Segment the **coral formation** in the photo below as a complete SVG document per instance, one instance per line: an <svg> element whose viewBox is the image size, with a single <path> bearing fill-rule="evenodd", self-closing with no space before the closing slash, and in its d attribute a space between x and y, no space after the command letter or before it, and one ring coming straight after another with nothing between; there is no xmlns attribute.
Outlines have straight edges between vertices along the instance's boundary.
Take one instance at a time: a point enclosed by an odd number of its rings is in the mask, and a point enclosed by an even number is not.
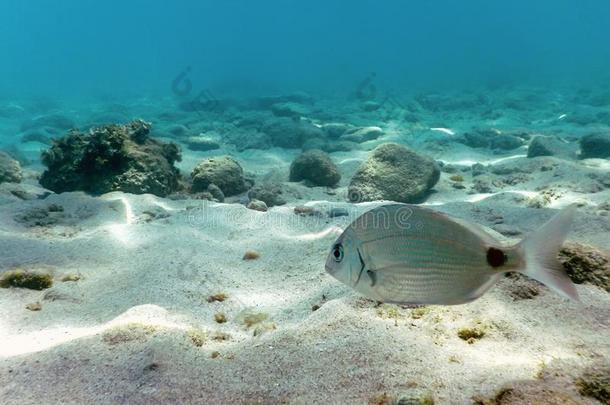
<svg viewBox="0 0 610 405"><path fill-rule="evenodd" d="M403 146L392 143L387 143L376 148L369 157L359 168L349 184L348 197L353 202L381 200L389 200L400 202L411 203L421 201L438 181L440 176L440 169L437 163L430 158L422 156Z"/></svg>
<svg viewBox="0 0 610 405"><path fill-rule="evenodd" d="M64 137L53 141L52 147L42 153L42 161L47 168L40 179L41 185L57 193L80 190L94 194L101 194L113 191L122 191L137 194L149 193L165 197L179 188L179 171L173 164L181 159L179 147L172 143L164 143L149 137L151 124L138 120L125 125L109 125L92 129L87 135L75 130Z"/></svg>

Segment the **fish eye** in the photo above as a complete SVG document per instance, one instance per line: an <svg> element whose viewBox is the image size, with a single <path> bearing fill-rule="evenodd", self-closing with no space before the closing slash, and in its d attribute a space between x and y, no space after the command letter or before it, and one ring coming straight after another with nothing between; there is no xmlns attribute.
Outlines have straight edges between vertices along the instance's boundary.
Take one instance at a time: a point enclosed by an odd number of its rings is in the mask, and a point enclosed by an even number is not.
<svg viewBox="0 0 610 405"><path fill-rule="evenodd" d="M338 244L333 247L332 254L336 262L341 262L343 258L344 254L343 250L343 246L340 244Z"/></svg>

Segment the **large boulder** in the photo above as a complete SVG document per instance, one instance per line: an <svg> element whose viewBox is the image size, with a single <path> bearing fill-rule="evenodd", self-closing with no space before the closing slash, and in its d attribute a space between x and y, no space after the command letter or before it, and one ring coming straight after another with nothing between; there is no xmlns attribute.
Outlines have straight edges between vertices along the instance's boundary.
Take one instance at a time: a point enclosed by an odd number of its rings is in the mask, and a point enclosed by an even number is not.
<svg viewBox="0 0 610 405"><path fill-rule="evenodd" d="M313 149L304 152L293 161L290 168L290 181L295 182L304 180L313 185L318 186L327 186L332 187L337 185L341 178L341 176L336 166L332 161L328 154L320 150Z"/></svg>
<svg viewBox="0 0 610 405"><path fill-rule="evenodd" d="M22 174L21 167L19 162L10 157L7 153L0 151L0 183L8 182L9 183L17 183L21 182L22 178Z"/></svg>
<svg viewBox="0 0 610 405"><path fill-rule="evenodd" d="M438 182L440 175L440 169L438 165L433 159L419 154L403 146L392 143L386 143L376 148L365 162L361 165L351 181L348 190L349 199L354 202L381 200L390 200L398 202L412 203L422 201L429 191Z"/></svg>
<svg viewBox="0 0 610 405"><path fill-rule="evenodd" d="M217 156L208 158L199 163L191 173L192 183L191 191L198 192L206 191L209 185L213 184L220 188L225 196L231 196L239 194L246 191L248 187L244 176L244 172L240 164L234 158L226 156Z"/></svg>
<svg viewBox="0 0 610 405"><path fill-rule="evenodd" d="M580 158L610 158L610 132L607 133L600 133L590 134L585 136L580 139L580 145L581 151Z"/></svg>
<svg viewBox="0 0 610 405"><path fill-rule="evenodd" d="M137 194L150 193L159 196L166 196L178 189L180 176L178 170L173 164L181 158L179 147L175 144L162 142L149 137L151 125L138 119L126 125L108 125L91 129L87 135L75 130L64 137L53 141L52 147L42 153L42 161L47 167L40 180L40 184L56 193L79 190L95 194L101 194L113 191L120 191Z"/></svg>

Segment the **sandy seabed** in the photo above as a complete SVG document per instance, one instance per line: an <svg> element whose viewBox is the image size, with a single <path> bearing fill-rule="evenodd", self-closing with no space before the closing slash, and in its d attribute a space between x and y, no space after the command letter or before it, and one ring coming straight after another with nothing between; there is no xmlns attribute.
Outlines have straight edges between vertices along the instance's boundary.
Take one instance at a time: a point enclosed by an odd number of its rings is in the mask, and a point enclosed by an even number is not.
<svg viewBox="0 0 610 405"><path fill-rule="evenodd" d="M379 403L390 398L432 398L437 404L472 404L475 398L494 398L503 388L513 389L514 403L598 403L579 394L575 380L588 369L606 365L610 354L610 294L593 285L577 285L582 304L567 301L544 287L531 299L514 298L531 284L506 278L480 299L464 306L412 308L379 304L363 298L324 273L324 261L336 234L358 215L380 203L346 204L346 184L367 151L332 153L344 179L337 190L286 183L288 204L261 213L237 204L168 199L116 192L93 198L77 191L24 202L10 194L8 184L0 186L0 270L19 268L52 273L55 285L46 291L0 290L0 403L135 403ZM608 174L608 160L569 161L551 157L526 159L523 150L501 156L467 151L461 144L433 156L449 163L468 165L475 161L491 164L549 164L558 167L500 192L473 195L454 188L446 172L425 205L515 236L515 241L543 223L560 208L572 202L581 203L569 240L610 250L610 217L599 214L597 207L610 198L610 190L573 192L572 186L591 173ZM249 172L263 173L271 168L285 174L297 151L275 149L234 153ZM30 227L15 218L51 204L63 207L49 226ZM538 195L540 186L555 180L560 176L554 200L544 208L528 208L523 200ZM482 328L486 335L469 343L457 335L462 328ZM304 203L318 209L320 216L297 216L293 208ZM187 152L182 163L184 169L210 153ZM350 216L332 218L325 214L330 207L346 207ZM380 142L401 140L397 133L388 129ZM42 191L31 177L23 186L34 193ZM247 250L259 252L259 259L242 260ZM31 303L41 303L39 312L25 309ZM62 281L63 277L76 275L78 281Z"/></svg>

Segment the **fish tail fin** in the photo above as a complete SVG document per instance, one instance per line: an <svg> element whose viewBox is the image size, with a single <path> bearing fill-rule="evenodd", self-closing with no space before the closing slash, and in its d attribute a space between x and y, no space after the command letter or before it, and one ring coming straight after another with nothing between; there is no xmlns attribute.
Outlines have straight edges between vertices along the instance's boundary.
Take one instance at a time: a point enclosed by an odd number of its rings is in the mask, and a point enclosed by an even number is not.
<svg viewBox="0 0 610 405"><path fill-rule="evenodd" d="M557 258L558 253L571 227L576 209L576 205L571 205L562 210L541 227L521 241L517 246L521 251L525 260L525 269L520 271L528 276L541 282L561 295L576 301L580 302L575 286L566 273L562 265Z"/></svg>

